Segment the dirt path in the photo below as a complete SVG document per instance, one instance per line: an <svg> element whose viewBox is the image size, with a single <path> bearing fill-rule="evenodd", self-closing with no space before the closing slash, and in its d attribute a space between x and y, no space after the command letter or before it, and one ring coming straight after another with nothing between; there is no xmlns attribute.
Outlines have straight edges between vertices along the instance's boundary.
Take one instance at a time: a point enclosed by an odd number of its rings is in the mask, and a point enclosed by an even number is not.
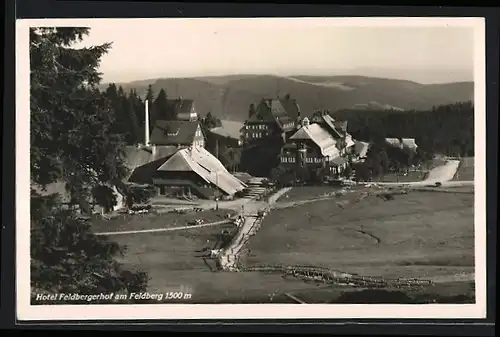
<svg viewBox="0 0 500 337"><path fill-rule="evenodd" d="M273 194L269 199L267 203L265 202L254 200L253 199L244 205L245 221L238 232L233 239L228 247L222 251L219 257L219 262L223 270L235 270L239 255L251 236L259 229L262 220L257 217L257 214L260 209L269 207L276 202L276 200L292 188L284 188Z"/></svg>
<svg viewBox="0 0 500 337"><path fill-rule="evenodd" d="M134 234L148 233L165 232L176 231L180 230L193 229L212 226L216 226L224 224L230 222L230 220L223 220L215 222L197 225L188 226L184 226L164 228L154 229L140 230L124 231L108 232L94 233L94 235L101 236L123 235Z"/></svg>

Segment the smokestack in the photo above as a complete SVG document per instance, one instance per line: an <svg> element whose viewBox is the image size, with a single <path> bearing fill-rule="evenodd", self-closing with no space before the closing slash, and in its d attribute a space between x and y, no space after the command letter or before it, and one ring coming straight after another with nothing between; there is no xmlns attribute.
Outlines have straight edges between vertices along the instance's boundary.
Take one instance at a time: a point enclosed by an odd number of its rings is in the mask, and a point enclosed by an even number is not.
<svg viewBox="0 0 500 337"><path fill-rule="evenodd" d="M145 100L145 145L148 146L150 145L150 135L149 118L149 104L148 100Z"/></svg>

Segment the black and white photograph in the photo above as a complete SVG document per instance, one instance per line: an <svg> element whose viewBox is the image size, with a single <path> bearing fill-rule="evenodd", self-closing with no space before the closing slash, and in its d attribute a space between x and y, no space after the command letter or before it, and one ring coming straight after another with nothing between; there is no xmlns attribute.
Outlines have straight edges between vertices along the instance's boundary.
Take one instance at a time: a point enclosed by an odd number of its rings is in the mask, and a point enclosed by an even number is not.
<svg viewBox="0 0 500 337"><path fill-rule="evenodd" d="M486 316L486 237L485 56L484 19L474 18L400 18L106 19L57 19L17 20L16 27L16 109L17 287L18 315L27 319L212 318L481 318Z"/></svg>

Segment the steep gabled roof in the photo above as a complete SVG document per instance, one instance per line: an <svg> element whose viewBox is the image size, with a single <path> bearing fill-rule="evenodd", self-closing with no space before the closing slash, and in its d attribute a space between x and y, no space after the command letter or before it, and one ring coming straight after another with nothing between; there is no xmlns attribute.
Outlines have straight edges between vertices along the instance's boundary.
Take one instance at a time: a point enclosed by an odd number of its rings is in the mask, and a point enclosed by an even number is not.
<svg viewBox="0 0 500 337"><path fill-rule="evenodd" d="M220 136L224 137L228 137L234 139L240 140L241 139L242 129L244 128L244 124L240 122L234 121L225 120L221 120L221 126L210 129L210 133L211 132Z"/></svg>
<svg viewBox="0 0 500 337"><path fill-rule="evenodd" d="M178 150L176 146L156 146L154 151L150 148L138 148L134 146L127 146L125 149L125 164L130 171L126 181L142 184L151 184L152 182L151 178L155 171L171 156Z"/></svg>
<svg viewBox="0 0 500 337"><path fill-rule="evenodd" d="M329 132L333 134L334 136L339 138L344 136L343 135L342 131L338 126L338 122L333 119L329 114L323 114L321 115L322 123L328 128Z"/></svg>
<svg viewBox="0 0 500 337"><path fill-rule="evenodd" d="M191 110L193 106L194 102L194 100L190 99L183 99L179 98L177 99L168 99L167 102L170 107L175 114L184 113L189 113Z"/></svg>
<svg viewBox="0 0 500 337"><path fill-rule="evenodd" d="M303 126L294 134L290 138L290 140L303 140L308 139L314 142L320 149L323 156L335 157L340 155L340 153L336 146L336 141L330 133L318 124L308 124L310 125Z"/></svg>
<svg viewBox="0 0 500 337"><path fill-rule="evenodd" d="M300 108L295 99L287 98L286 97L281 99L280 98L280 102L287 114L289 118L293 120L297 119L300 115Z"/></svg>
<svg viewBox="0 0 500 337"><path fill-rule="evenodd" d="M180 145L188 145L192 143L199 125L198 121L176 121L158 120L151 134L150 140L151 144L156 145L167 145L171 146Z"/></svg>
<svg viewBox="0 0 500 337"><path fill-rule="evenodd" d="M280 128L284 129L284 125L288 124L294 121L287 113L282 103L279 99L263 99L256 108L255 114L250 117L247 121L250 122L263 122L261 121L270 122L276 122Z"/></svg>
<svg viewBox="0 0 500 337"><path fill-rule="evenodd" d="M203 148L194 147L190 149L182 149L178 151L161 166L157 169L160 171L183 172L190 171L195 173L205 181L216 186L226 193L232 195L239 191L242 191L246 186L245 184L229 173L218 159L209 152Z"/></svg>

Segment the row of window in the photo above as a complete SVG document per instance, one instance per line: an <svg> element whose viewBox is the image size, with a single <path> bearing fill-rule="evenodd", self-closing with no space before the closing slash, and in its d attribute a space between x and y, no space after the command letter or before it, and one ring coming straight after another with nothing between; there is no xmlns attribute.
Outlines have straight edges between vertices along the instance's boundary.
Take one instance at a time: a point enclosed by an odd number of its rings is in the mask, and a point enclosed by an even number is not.
<svg viewBox="0 0 500 337"><path fill-rule="evenodd" d="M202 140L198 141L194 141L193 143L193 146L200 147L204 147L204 141Z"/></svg>
<svg viewBox="0 0 500 337"><path fill-rule="evenodd" d="M264 137L268 135L267 132L255 132L251 133L248 133L248 136L251 138L260 138Z"/></svg>
<svg viewBox="0 0 500 337"><path fill-rule="evenodd" d="M322 163L323 161L323 159L322 158L312 157L307 157L305 160L306 163ZM281 162L284 163L294 163L296 162L296 158L294 157L281 157Z"/></svg>
<svg viewBox="0 0 500 337"><path fill-rule="evenodd" d="M249 130L266 130L268 129L268 125L262 124L259 124L255 125L246 125L246 129Z"/></svg>

